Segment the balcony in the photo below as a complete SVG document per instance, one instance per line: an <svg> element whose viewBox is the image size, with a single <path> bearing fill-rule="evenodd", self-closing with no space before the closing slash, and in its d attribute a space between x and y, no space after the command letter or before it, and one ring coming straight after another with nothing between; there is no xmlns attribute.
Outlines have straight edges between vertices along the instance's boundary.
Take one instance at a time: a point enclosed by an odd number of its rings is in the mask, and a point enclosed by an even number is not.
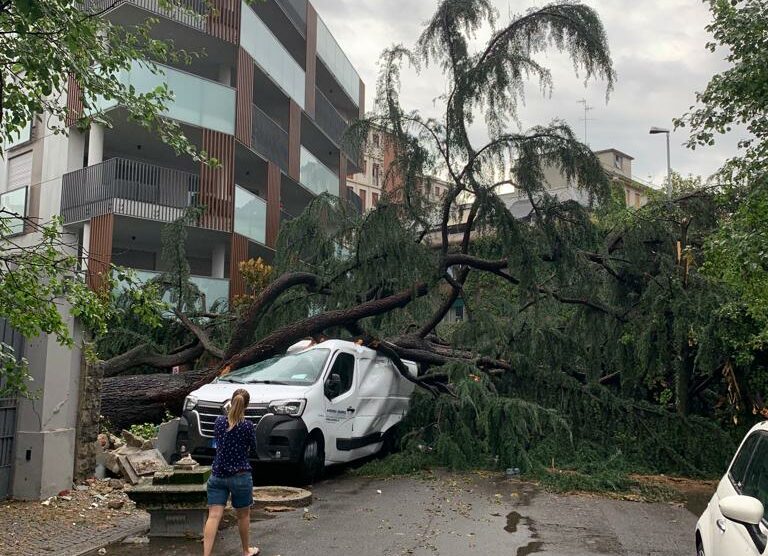
<svg viewBox="0 0 768 556"><path fill-rule="evenodd" d="M65 224L86 221L93 217L110 213L165 222L171 222L179 218L187 207L198 206L199 177L195 174L126 159L112 158L102 163L65 174L62 180L61 214Z"/></svg>
<svg viewBox="0 0 768 556"><path fill-rule="evenodd" d="M234 231L237 233L262 244L266 244L266 220L267 206L266 201L240 186L236 186L235 195L235 210Z"/></svg>
<svg viewBox="0 0 768 556"><path fill-rule="evenodd" d="M229 280L202 276L190 276L190 281L198 287L205 298L206 309L210 309L214 302L228 301L229 295ZM141 270L133 269L139 283L144 284L163 274L159 271ZM118 282L116 285L116 294L122 291L126 288L126 283ZM170 294L166 293L162 300L170 304Z"/></svg>
<svg viewBox="0 0 768 556"><path fill-rule="evenodd" d="M202 31L206 29L206 16L209 10L204 0L177 0L176 5L171 6L165 5L159 0L85 0L83 10L89 13L99 13L113 8L117 8L122 4L130 4L152 13Z"/></svg>
<svg viewBox="0 0 768 556"><path fill-rule="evenodd" d="M341 145L342 139L348 125L344 118L336 109L323 93L316 86L316 95L315 120L318 125L337 145Z"/></svg>
<svg viewBox="0 0 768 556"><path fill-rule="evenodd" d="M300 183L317 195L327 192L337 196L339 195L339 177L312 154L302 145L300 157Z"/></svg>
<svg viewBox="0 0 768 556"><path fill-rule="evenodd" d="M261 109L253 104L252 135L252 143L253 149L261 154L268 160L276 163L284 172L288 173L289 149L289 142L288 133L285 131Z"/></svg>
<svg viewBox="0 0 768 556"><path fill-rule="evenodd" d="M134 61L130 69L120 71L116 77L124 85L134 87L137 94L147 94L166 83L174 98L168 105L164 115L176 120L199 127L219 131L226 134L234 134L235 126L235 111L236 93L235 88L160 64L156 66L164 73L160 74L153 73L143 62ZM116 100L99 99L98 108L105 111L116 106Z"/></svg>
<svg viewBox="0 0 768 556"><path fill-rule="evenodd" d="M355 105L358 105L360 93L360 79L359 75L323 21L318 17L317 26L317 53L327 67Z"/></svg>
<svg viewBox="0 0 768 556"><path fill-rule="evenodd" d="M288 51L250 7L248 3L242 2L241 15L240 44L272 80L291 98L303 109L305 104L305 72Z"/></svg>
<svg viewBox="0 0 768 556"><path fill-rule="evenodd" d="M306 29L307 25L306 18L308 0L276 0L277 4L300 32L306 36Z"/></svg>

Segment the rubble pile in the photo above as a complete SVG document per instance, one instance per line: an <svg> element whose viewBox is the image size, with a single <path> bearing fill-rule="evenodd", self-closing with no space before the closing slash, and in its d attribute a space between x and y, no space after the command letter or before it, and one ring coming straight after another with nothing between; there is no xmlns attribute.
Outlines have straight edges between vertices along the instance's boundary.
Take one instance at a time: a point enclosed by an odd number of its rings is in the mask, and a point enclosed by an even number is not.
<svg viewBox="0 0 768 556"><path fill-rule="evenodd" d="M167 468L168 464L164 456L155 446L156 439L147 440L134 435L123 429L120 438L110 434L100 434L97 442L99 450L97 457L97 466L102 464L106 471L116 477L120 477L132 485L137 485L142 477L150 477L156 472Z"/></svg>

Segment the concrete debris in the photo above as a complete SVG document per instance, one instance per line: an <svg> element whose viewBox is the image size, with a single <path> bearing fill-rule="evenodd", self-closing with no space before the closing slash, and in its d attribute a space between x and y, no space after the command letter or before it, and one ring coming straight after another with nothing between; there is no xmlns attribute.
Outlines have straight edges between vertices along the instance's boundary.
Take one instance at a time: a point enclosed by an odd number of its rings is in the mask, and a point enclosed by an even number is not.
<svg viewBox="0 0 768 556"><path fill-rule="evenodd" d="M118 510L123 508L125 502L121 499L110 499L107 504L108 509Z"/></svg>

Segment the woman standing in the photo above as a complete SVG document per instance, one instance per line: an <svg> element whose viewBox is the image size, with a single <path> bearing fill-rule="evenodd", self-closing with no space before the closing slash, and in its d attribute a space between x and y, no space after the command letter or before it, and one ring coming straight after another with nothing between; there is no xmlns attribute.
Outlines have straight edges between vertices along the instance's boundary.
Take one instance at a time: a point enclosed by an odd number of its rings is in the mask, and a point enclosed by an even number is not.
<svg viewBox="0 0 768 556"><path fill-rule="evenodd" d="M255 433L253 424L245 418L245 411L249 403L249 393L244 389L238 389L233 394L228 415L219 416L215 422L214 433L216 444L216 452L212 468L212 474L207 484L208 516L204 531L204 556L210 556L212 551L221 518L230 495L232 499L232 505L236 511L243 556L257 556L261 550L249 546L250 507L253 501L253 485L252 470L248 459L251 449L255 448Z"/></svg>

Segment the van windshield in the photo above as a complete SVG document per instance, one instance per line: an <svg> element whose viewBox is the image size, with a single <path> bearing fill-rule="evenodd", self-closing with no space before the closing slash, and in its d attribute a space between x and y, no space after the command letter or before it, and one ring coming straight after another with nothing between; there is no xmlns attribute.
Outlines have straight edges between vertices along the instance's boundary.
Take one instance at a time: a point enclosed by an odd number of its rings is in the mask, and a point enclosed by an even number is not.
<svg viewBox="0 0 768 556"><path fill-rule="evenodd" d="M293 385L307 385L312 384L320 377L330 351L329 349L313 349L299 353L283 355L253 364L234 371L220 378L217 382L226 382L242 384L253 384L257 383Z"/></svg>

